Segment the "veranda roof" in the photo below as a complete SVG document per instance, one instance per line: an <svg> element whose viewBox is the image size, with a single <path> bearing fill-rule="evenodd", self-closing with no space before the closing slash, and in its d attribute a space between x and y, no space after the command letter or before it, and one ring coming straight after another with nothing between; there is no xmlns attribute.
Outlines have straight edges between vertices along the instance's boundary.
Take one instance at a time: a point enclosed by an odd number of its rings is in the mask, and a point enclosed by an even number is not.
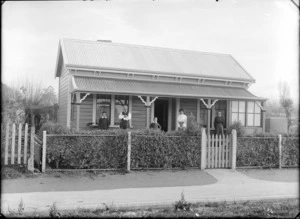
<svg viewBox="0 0 300 219"><path fill-rule="evenodd" d="M188 76L192 76L210 78L238 80L248 82L255 82L255 80L230 54L223 54L173 49L144 46L105 42L81 40L69 39L62 39L60 42L60 51L55 75L60 77L60 70L63 62L68 67L90 69L113 70L146 73Z"/></svg>
<svg viewBox="0 0 300 219"><path fill-rule="evenodd" d="M98 78L94 78L78 76L74 76L72 79L72 86L73 92L88 92L103 93L112 94L135 95L149 95L153 96L176 97L206 98L227 99L257 100L265 100L265 99L257 97L244 88L234 87L227 87L207 85L195 85L179 83L166 83L149 81L127 80L114 79Z"/></svg>

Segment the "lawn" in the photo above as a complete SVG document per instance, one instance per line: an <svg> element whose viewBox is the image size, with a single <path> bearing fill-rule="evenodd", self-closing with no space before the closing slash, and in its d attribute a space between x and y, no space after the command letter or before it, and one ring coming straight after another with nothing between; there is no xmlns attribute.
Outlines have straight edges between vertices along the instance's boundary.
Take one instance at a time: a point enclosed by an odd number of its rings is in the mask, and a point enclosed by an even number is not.
<svg viewBox="0 0 300 219"><path fill-rule="evenodd" d="M285 218L295 218L299 211L299 199L286 199L284 200L256 201L230 202L232 203L226 202L201 203L191 204L191 210L175 210L175 205L173 206L161 208L135 209L125 209L121 210L115 209L111 206L107 206L106 210L100 209L78 209L70 211L59 211L59 206L54 205L49 208L49 212L41 214L40 213L28 214L22 214L22 212L11 212L6 216L33 217L81 217L244 217Z"/></svg>

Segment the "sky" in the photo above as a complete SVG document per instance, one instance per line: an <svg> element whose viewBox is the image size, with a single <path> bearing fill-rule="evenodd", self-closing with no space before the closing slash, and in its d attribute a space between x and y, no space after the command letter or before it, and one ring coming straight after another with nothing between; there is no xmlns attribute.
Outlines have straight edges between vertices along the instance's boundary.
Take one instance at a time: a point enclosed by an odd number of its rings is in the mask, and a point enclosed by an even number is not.
<svg viewBox="0 0 300 219"><path fill-rule="evenodd" d="M211 0L114 0L107 1L96 0L92 1L19 1L5 2L2 6L2 26L1 30L2 38L1 47L2 75L2 82L9 84L16 83L25 79L31 80L44 86L53 86L58 93L58 78L54 77L57 57L59 39L64 38L91 40L112 40L112 42L209 52L230 54L256 79L256 83L250 86L249 91L258 96L274 100L278 98L278 82L284 80L289 84L294 102L298 103L299 95L299 31L298 27L299 17L299 10L288 0L221 0L217 1Z"/></svg>

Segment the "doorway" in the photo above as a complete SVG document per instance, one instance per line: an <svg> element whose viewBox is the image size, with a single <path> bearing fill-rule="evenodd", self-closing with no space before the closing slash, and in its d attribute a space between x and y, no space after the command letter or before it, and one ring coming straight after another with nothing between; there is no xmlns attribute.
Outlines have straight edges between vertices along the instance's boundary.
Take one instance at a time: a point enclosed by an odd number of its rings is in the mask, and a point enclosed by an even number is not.
<svg viewBox="0 0 300 219"><path fill-rule="evenodd" d="M158 99L155 101L154 112L154 117L157 117L158 121L158 122L161 126L161 130L166 131L168 131L168 99Z"/></svg>

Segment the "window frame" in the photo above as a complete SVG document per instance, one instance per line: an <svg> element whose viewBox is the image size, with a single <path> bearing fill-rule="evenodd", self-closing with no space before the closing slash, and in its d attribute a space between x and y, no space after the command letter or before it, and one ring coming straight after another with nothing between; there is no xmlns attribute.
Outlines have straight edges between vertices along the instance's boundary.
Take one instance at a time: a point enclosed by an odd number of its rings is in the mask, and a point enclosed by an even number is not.
<svg viewBox="0 0 300 219"><path fill-rule="evenodd" d="M246 127L262 127L262 112L260 108L257 105L256 101L247 101L247 120L246 120L247 122ZM248 115L253 115L253 125L247 125L249 124ZM248 112L248 109L249 103L253 103L253 112ZM257 115L258 116L259 114L260 119L260 123L259 125L255 125L255 120ZM258 107L259 110L259 112L256 112L256 108Z"/></svg>

